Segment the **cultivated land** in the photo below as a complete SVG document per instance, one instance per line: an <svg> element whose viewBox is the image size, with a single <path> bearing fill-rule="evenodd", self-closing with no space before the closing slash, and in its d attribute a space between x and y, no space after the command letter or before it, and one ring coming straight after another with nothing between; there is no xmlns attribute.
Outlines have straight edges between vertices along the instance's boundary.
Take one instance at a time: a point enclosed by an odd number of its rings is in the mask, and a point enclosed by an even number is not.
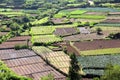
<svg viewBox="0 0 120 80"><path fill-rule="evenodd" d="M68 0L71 2L68 4L64 3L67 4L65 8L58 4L54 5L59 2L57 2L53 0L54 4L52 3L44 3L44 1L40 2L34 3L34 5L38 3L39 3L39 8L35 8L38 6L33 6L28 3L30 2L27 2L30 6L26 5L23 6L28 8L26 9L22 9L19 6L20 9L16 9L16 7L12 9L8 8L2 9L4 8L0 8L0 60L4 61L7 66L19 75L26 76L31 78L34 80L39 80L40 78L49 74L53 74L55 78L55 80L64 80L66 79L66 75L68 75L70 64L71 58L70 60L69 54L73 54L72 53L76 54L78 61L81 66L82 70L80 70L80 74L84 74L85 73L84 77L87 78L91 77L93 78L96 76L100 76L104 74L104 71L107 64L116 64L120 65L119 58L120 60L120 41L119 39L115 40L113 40L109 37L108 37L111 33L115 34L116 33L120 33L120 10L115 8L95 7L93 9L93 7L80 8L81 4L77 3L77 4L69 4L75 1L73 0ZM99 28L103 29L102 30L99 35L97 31L98 27ZM16 48L20 48L20 50L15 50ZM82 7L85 7L85 3ZM34 8L36 9L31 9L30 7ZM1 2L0 5L1 7ZM47 5L42 5L45 4ZM60 9L57 8L59 7Z"/></svg>

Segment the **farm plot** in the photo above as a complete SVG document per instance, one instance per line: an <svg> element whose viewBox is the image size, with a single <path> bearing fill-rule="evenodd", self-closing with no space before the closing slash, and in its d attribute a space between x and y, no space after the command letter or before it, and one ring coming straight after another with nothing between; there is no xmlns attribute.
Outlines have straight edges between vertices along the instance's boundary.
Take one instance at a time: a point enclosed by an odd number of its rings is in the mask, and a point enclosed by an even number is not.
<svg viewBox="0 0 120 80"><path fill-rule="evenodd" d="M120 12L111 12L107 15L113 16L117 16L120 15Z"/></svg>
<svg viewBox="0 0 120 80"><path fill-rule="evenodd" d="M54 27L50 26L46 27L48 26L41 26L39 27L32 27L30 33L34 35L49 34L52 34L55 29Z"/></svg>
<svg viewBox="0 0 120 80"><path fill-rule="evenodd" d="M48 22L49 20L49 18L47 17L44 18L39 20L34 20L36 21L30 23L33 25L40 25Z"/></svg>
<svg viewBox="0 0 120 80"><path fill-rule="evenodd" d="M74 45L77 49L79 49L81 55L94 55L109 54L113 54L120 53L120 47L119 43L120 45L120 40L96 40L96 41L82 42L75 42Z"/></svg>
<svg viewBox="0 0 120 80"><path fill-rule="evenodd" d="M84 51L80 51L80 55L100 55L109 54L113 54L120 53L120 48L109 48L107 49L103 49L91 50Z"/></svg>
<svg viewBox="0 0 120 80"><path fill-rule="evenodd" d="M0 36L3 36L8 34L8 32L0 32Z"/></svg>
<svg viewBox="0 0 120 80"><path fill-rule="evenodd" d="M110 23L115 24L120 23L120 19L107 19L101 22L102 23L109 23L112 24Z"/></svg>
<svg viewBox="0 0 120 80"><path fill-rule="evenodd" d="M107 55L93 56L80 56L78 57L78 61L79 61L83 69L83 71L87 73L88 74L92 74L103 75L104 69L108 64L119 65L120 65L119 59L120 61L120 55L119 54L115 54L113 55Z"/></svg>
<svg viewBox="0 0 120 80"><path fill-rule="evenodd" d="M109 27L120 27L120 23L115 24L113 23L100 23L94 26L101 26L101 27L103 26L106 27L104 26Z"/></svg>
<svg viewBox="0 0 120 80"><path fill-rule="evenodd" d="M108 33L120 32L120 27L118 26L119 27L111 26L96 26L98 25L95 26L91 29L96 30L97 28L101 28L103 31L104 34L104 31L108 31Z"/></svg>
<svg viewBox="0 0 120 80"><path fill-rule="evenodd" d="M8 17L21 16L25 15L25 13L21 12L15 12L12 11L8 12L0 12L0 15L4 15Z"/></svg>
<svg viewBox="0 0 120 80"><path fill-rule="evenodd" d="M14 37L8 40L8 42L13 41L26 41L31 39L31 37L29 36L16 36L18 37Z"/></svg>
<svg viewBox="0 0 120 80"><path fill-rule="evenodd" d="M0 49L9 49L13 48L17 45L27 45L27 41L14 41L16 42L12 41L14 42L5 42L0 45ZM29 45L33 45L30 43L29 41Z"/></svg>
<svg viewBox="0 0 120 80"><path fill-rule="evenodd" d="M104 39L106 36L104 35L97 35L96 33L92 33L90 34L79 34L65 37L63 37L64 42L65 41L81 41L94 40Z"/></svg>
<svg viewBox="0 0 120 80"><path fill-rule="evenodd" d="M16 73L20 75L30 77L35 80L37 80L41 78L43 76L45 76L51 73L52 74L54 75L55 79L56 80L60 80L58 79L63 80L65 80L66 77L54 69L45 62L37 55L32 51L26 49L20 50L8 49L10 50L0 50L0 59L2 59L7 65L9 67Z"/></svg>
<svg viewBox="0 0 120 80"><path fill-rule="evenodd" d="M55 35L60 36L72 35L73 34L79 33L79 29L78 31L77 28L56 28L55 32L54 33Z"/></svg>
<svg viewBox="0 0 120 80"><path fill-rule="evenodd" d="M52 53L53 51L43 46L33 46L32 49L36 52L40 54L38 55L42 55L43 53L43 55L48 53Z"/></svg>
<svg viewBox="0 0 120 80"><path fill-rule="evenodd" d="M65 53L61 51L55 52L51 52L48 48L42 47L33 47L33 50L43 57L46 61L46 58L50 63L51 64L58 69L67 74L68 74L70 63L69 65L70 60L69 56L65 54ZM43 50L44 48L44 52Z"/></svg>
<svg viewBox="0 0 120 80"><path fill-rule="evenodd" d="M72 23L69 19L65 18L52 18L52 20L51 20L53 23L58 25L59 24L68 24Z"/></svg>
<svg viewBox="0 0 120 80"><path fill-rule="evenodd" d="M74 45L75 46L81 51L90 50L100 49L113 48L119 48L120 47L119 43L120 45L120 40L96 40L92 41L80 42L75 42Z"/></svg>
<svg viewBox="0 0 120 80"><path fill-rule="evenodd" d="M75 18L88 19L105 19L107 17L103 15L71 15L70 18Z"/></svg>
<svg viewBox="0 0 120 80"><path fill-rule="evenodd" d="M78 8L81 10L85 10L95 12L120 12L120 10L111 8L106 8L96 7L94 8Z"/></svg>
<svg viewBox="0 0 120 80"><path fill-rule="evenodd" d="M19 34L22 36L29 36L30 35L30 31L28 30L24 30L26 31Z"/></svg>
<svg viewBox="0 0 120 80"><path fill-rule="evenodd" d="M103 12L87 12L84 14L89 15L107 15L107 13Z"/></svg>
<svg viewBox="0 0 120 80"><path fill-rule="evenodd" d="M84 10L72 10L74 11L70 12L70 15L80 15L88 11Z"/></svg>
<svg viewBox="0 0 120 80"><path fill-rule="evenodd" d="M38 36L33 36L32 39L32 43L46 43L44 44L50 43L59 42L63 40L61 38L54 35L40 35Z"/></svg>
<svg viewBox="0 0 120 80"><path fill-rule="evenodd" d="M66 13L60 12L59 13L54 15L53 17L56 18L62 18L67 16Z"/></svg>

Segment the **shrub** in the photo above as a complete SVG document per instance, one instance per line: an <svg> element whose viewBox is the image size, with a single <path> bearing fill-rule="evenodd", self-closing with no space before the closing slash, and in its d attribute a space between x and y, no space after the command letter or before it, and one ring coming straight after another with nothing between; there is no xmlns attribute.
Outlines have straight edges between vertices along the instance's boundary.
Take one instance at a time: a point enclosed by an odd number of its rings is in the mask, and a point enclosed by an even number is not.
<svg viewBox="0 0 120 80"><path fill-rule="evenodd" d="M27 45L15 45L14 49L15 47L15 50L25 49L28 49L30 47Z"/></svg>

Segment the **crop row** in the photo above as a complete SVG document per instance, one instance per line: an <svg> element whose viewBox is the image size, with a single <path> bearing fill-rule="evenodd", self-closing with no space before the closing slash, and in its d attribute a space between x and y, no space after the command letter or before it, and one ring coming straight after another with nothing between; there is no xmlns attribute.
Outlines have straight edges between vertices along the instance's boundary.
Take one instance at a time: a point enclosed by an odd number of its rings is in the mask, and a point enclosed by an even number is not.
<svg viewBox="0 0 120 80"><path fill-rule="evenodd" d="M111 27L109 26L114 27L119 27L120 26L119 22L118 24L108 23L110 24L106 23L102 23L95 25L98 26L106 26Z"/></svg>
<svg viewBox="0 0 120 80"><path fill-rule="evenodd" d="M120 55L119 54L116 54L112 55L107 55L93 56L80 56L78 57L78 61L79 61L83 69L83 71L85 70L86 73L87 71L87 74L89 70L91 70L91 72L89 73L94 72L92 73L95 74L97 73L95 72L98 71L99 73L98 74L101 74L101 71L100 73L99 71L99 70L93 71L95 70L94 69L96 68L105 68L108 64L119 65L120 65ZM86 71L85 69L86 69L87 69ZM92 68L90 69L89 68ZM92 70L91 69L93 69L93 70ZM104 69L102 69L102 70L103 70Z"/></svg>
<svg viewBox="0 0 120 80"><path fill-rule="evenodd" d="M113 54L120 53L120 48L109 48L107 49L103 49L93 50L81 51L80 50L80 55L98 55L109 54Z"/></svg>
<svg viewBox="0 0 120 80"><path fill-rule="evenodd" d="M55 29L55 28L51 26L50 28L50 26L46 27L45 25L45 27L43 26L41 27L32 27L30 33L34 35L39 34L52 34Z"/></svg>
<svg viewBox="0 0 120 80"><path fill-rule="evenodd" d="M47 59L50 63L51 64L57 68L65 73L68 73L70 64L69 65L70 60L69 56L64 53L65 52L60 51L56 52L52 52L52 51L45 47L39 47L41 46L37 47L33 47L33 50L40 55L45 59Z"/></svg>
<svg viewBox="0 0 120 80"><path fill-rule="evenodd" d="M32 38L32 42L35 43L47 43L45 44L50 43L59 42L63 40L61 38L54 35L40 35L38 36L33 36Z"/></svg>

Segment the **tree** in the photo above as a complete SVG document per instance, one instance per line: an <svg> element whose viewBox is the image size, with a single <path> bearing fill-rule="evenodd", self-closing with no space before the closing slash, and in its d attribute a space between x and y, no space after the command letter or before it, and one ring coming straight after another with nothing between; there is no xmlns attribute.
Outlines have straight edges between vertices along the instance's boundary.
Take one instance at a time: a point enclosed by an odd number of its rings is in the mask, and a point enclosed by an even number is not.
<svg viewBox="0 0 120 80"><path fill-rule="evenodd" d="M105 75L102 76L100 80L120 80L120 66L118 65L116 65L112 66L114 65L110 65L106 67L108 68L105 70Z"/></svg>
<svg viewBox="0 0 120 80"><path fill-rule="evenodd" d="M96 30L98 35L102 34L102 29L101 28L97 28Z"/></svg>
<svg viewBox="0 0 120 80"><path fill-rule="evenodd" d="M55 80L53 75L51 74L49 74L46 76L41 77L41 79L39 80Z"/></svg>
<svg viewBox="0 0 120 80"><path fill-rule="evenodd" d="M112 39L120 39L120 33L114 33L116 34L111 33L108 37Z"/></svg>
<svg viewBox="0 0 120 80"><path fill-rule="evenodd" d="M77 59L75 54L73 54L69 57L71 58L71 63L70 61L71 67L70 65L69 70L68 79L71 80L80 80L81 78L80 74L79 73L80 67L79 67Z"/></svg>

